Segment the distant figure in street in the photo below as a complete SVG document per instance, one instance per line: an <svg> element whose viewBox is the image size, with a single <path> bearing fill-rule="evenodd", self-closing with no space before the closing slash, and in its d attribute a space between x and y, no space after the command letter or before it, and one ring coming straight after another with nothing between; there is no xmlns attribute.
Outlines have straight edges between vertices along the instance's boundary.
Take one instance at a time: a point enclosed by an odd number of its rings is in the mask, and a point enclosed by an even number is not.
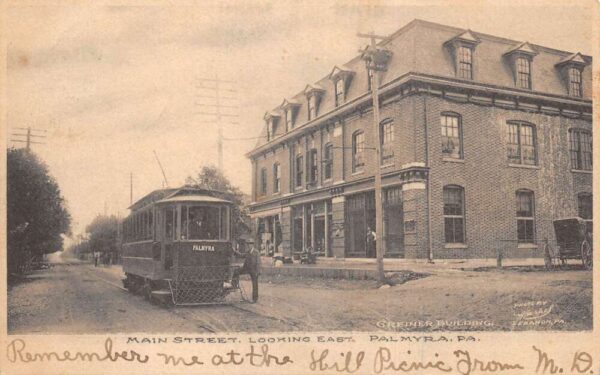
<svg viewBox="0 0 600 375"><path fill-rule="evenodd" d="M100 256L100 253L98 251L94 251L93 254L94 262L94 266L97 267L98 265L99 260Z"/></svg>
<svg viewBox="0 0 600 375"><path fill-rule="evenodd" d="M371 257L371 258L375 257L376 247L376 233L369 226L367 229L366 239L367 251L367 257Z"/></svg>

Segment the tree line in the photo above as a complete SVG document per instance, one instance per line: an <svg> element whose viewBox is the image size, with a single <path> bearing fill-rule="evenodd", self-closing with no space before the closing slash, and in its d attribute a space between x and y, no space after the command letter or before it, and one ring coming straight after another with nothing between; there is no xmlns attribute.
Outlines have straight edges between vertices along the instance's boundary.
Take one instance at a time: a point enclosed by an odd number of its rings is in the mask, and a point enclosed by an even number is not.
<svg viewBox="0 0 600 375"><path fill-rule="evenodd" d="M43 260L44 255L58 251L63 248L63 237L71 235L71 217L66 207L66 203L55 180L50 174L46 165L30 150L9 148L7 152L7 258L8 274L21 274L30 270L35 263Z"/></svg>

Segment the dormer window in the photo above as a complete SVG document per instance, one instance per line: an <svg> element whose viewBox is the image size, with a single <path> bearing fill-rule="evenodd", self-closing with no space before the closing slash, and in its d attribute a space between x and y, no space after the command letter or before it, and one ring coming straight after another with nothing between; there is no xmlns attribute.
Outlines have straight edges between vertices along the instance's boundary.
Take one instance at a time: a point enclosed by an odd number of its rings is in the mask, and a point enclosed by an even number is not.
<svg viewBox="0 0 600 375"><path fill-rule="evenodd" d="M294 124L294 119L293 112L292 108L288 108L285 113L286 115L286 127L288 130L293 128Z"/></svg>
<svg viewBox="0 0 600 375"><path fill-rule="evenodd" d="M367 77L368 91L371 91L372 89L372 82L373 80L374 72L371 68L370 70L367 63L366 65Z"/></svg>
<svg viewBox="0 0 600 375"><path fill-rule="evenodd" d="M530 60L526 57L519 57L516 59L517 83L518 88L531 89L531 67Z"/></svg>
<svg viewBox="0 0 600 375"><path fill-rule="evenodd" d="M281 107L284 112L285 117L286 131L292 130L295 124L296 114L298 108L300 104L296 102L291 100L285 99L282 104Z"/></svg>
<svg viewBox="0 0 600 375"><path fill-rule="evenodd" d="M307 99L308 119L309 121L315 119L318 115L320 101L321 97L325 90L321 87L317 85L307 85L304 91Z"/></svg>
<svg viewBox="0 0 600 375"><path fill-rule="evenodd" d="M458 75L460 78L471 79L473 75L472 72L472 48L465 46L459 47L458 71Z"/></svg>
<svg viewBox="0 0 600 375"><path fill-rule="evenodd" d="M556 65L565 83L569 95L577 97L582 97L583 93L582 80L582 76L583 70L588 63L584 57L579 52L574 54L570 55L563 59Z"/></svg>
<svg viewBox="0 0 600 375"><path fill-rule="evenodd" d="M335 106L337 107L341 105L345 102L347 94L346 92L349 86L350 81L353 74L351 70L343 66L340 67L336 66L330 75L330 79L334 82L335 98Z"/></svg>
<svg viewBox="0 0 600 375"><path fill-rule="evenodd" d="M510 65L513 72L516 87L518 88L530 90L532 89L532 65L533 59L537 52L527 41L507 51L504 55Z"/></svg>
<svg viewBox="0 0 600 375"><path fill-rule="evenodd" d="M308 97L308 119L310 120L316 118L317 114L316 107L316 96L314 95L312 95Z"/></svg>
<svg viewBox="0 0 600 375"><path fill-rule="evenodd" d="M345 85L343 79L339 79L336 81L335 88L335 106L339 106L344 103L345 99Z"/></svg>
<svg viewBox="0 0 600 375"><path fill-rule="evenodd" d="M271 141L275 136L277 132L277 129L279 121L280 115L272 112L268 112L264 115L264 119L266 123L267 131L267 141Z"/></svg>
<svg viewBox="0 0 600 375"><path fill-rule="evenodd" d="M581 75L581 71L575 67L571 67L570 69L569 67L569 94L575 96L580 97L582 96Z"/></svg>
<svg viewBox="0 0 600 375"><path fill-rule="evenodd" d="M481 42L469 29L465 32L460 34L446 42L445 45L450 51L454 58L455 68L455 73L458 78L467 79L473 79L473 55L475 47Z"/></svg>

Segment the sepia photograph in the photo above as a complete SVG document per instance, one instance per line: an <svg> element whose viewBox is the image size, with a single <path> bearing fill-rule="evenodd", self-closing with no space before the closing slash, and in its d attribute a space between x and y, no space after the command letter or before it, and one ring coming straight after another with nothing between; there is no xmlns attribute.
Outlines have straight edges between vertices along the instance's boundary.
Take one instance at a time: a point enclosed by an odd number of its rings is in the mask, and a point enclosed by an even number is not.
<svg viewBox="0 0 600 375"><path fill-rule="evenodd" d="M489 3L464 1L277 1L245 2L10 2L4 5L4 133L6 149L6 322L8 336L129 334L136 345L154 335L251 334L251 343L272 342L271 335L301 341L306 333L336 332L326 340L343 342L343 333L371 333L370 342L392 341L404 333L466 332L470 333L593 332L593 130L592 121L594 1ZM7 355L23 352L12 341Z"/></svg>

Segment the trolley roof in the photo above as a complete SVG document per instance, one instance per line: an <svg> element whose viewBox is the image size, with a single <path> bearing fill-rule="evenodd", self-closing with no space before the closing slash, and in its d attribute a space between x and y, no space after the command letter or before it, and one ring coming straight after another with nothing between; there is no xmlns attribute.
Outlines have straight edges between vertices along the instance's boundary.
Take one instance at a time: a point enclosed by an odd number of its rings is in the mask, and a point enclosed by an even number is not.
<svg viewBox="0 0 600 375"><path fill-rule="evenodd" d="M205 189L183 186L185 187L175 188L160 189L153 191L135 202L128 208L132 211L136 211L153 204L161 202L162 203L167 201L171 202L182 201L211 202L218 203L231 203L230 201L217 197L222 196L226 193L216 190Z"/></svg>
<svg viewBox="0 0 600 375"><path fill-rule="evenodd" d="M217 203L231 203L230 201L211 196L203 195L184 195L182 196L177 196L164 199L154 202L157 204L167 203L186 202L194 202Z"/></svg>

